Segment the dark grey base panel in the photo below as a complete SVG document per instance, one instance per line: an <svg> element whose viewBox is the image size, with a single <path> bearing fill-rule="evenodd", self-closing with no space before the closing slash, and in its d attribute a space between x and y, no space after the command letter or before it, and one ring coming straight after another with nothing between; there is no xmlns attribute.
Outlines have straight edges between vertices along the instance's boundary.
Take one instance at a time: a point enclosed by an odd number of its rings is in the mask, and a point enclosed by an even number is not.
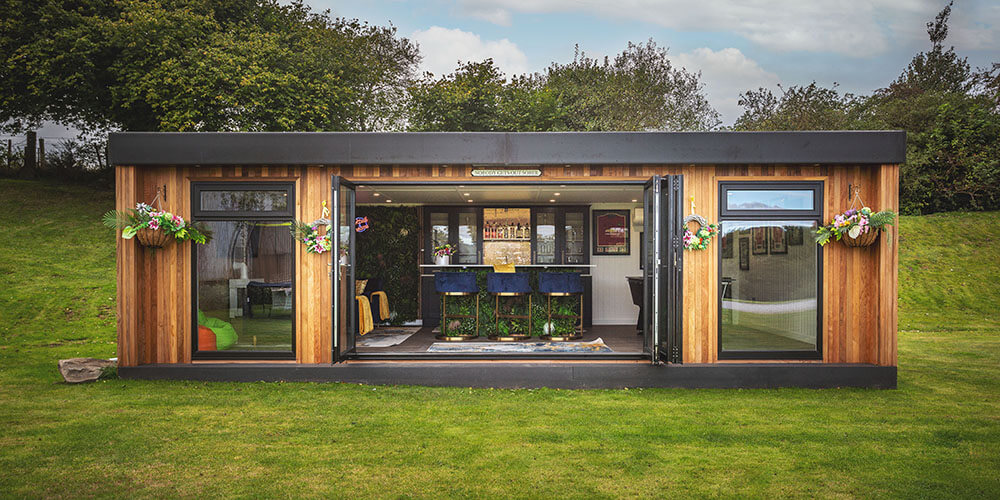
<svg viewBox="0 0 1000 500"><path fill-rule="evenodd" d="M359 383L377 385L410 385L492 388L569 388L573 389L643 387L691 388L774 388L779 387L832 388L837 387L896 388L897 368L862 364L777 363L653 365L642 363L604 363L595 361L574 363L459 363L391 362L352 363L332 365L300 365L263 363L146 365L135 367L119 367L118 374L123 378L161 380L237 381L291 381Z"/></svg>

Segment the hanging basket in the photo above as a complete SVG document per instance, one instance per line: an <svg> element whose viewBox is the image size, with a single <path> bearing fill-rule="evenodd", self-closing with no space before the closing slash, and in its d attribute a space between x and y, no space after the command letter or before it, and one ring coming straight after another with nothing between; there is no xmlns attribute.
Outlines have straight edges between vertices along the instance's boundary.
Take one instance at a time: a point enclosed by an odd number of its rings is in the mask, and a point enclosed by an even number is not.
<svg viewBox="0 0 1000 500"><path fill-rule="evenodd" d="M136 231L136 238L141 245L148 248L162 248L168 244L174 239L164 231L158 230L154 230L147 228Z"/></svg>
<svg viewBox="0 0 1000 500"><path fill-rule="evenodd" d="M856 238L852 238L848 235L843 236L841 240L849 247L866 247L874 244L877 240L881 230L871 230L866 233L862 233Z"/></svg>

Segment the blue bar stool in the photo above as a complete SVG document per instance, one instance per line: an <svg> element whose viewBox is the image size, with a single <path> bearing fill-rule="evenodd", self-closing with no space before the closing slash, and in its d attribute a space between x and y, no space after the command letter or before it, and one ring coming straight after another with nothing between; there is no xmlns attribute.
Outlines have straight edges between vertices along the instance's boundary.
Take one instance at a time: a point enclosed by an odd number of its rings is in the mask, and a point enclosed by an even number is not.
<svg viewBox="0 0 1000 500"><path fill-rule="evenodd" d="M460 341L473 339L479 337L479 291L475 272L437 272L435 276L435 286L437 293L441 294L442 298L440 333L435 338L446 341ZM470 296L475 296L475 314L448 313L447 300L449 296L455 297ZM449 321L454 320L468 319L475 318L476 322L476 331L475 335L459 333L451 334L447 331L451 328Z"/></svg>
<svg viewBox="0 0 1000 500"><path fill-rule="evenodd" d="M580 275L576 272L568 273L544 272L539 274L539 292L547 296L547 311L548 321L545 334L541 339L556 341L576 340L583 336L583 287ZM552 297L571 297L579 296L579 307L578 314L552 314ZM574 325L570 332L557 332L553 322L553 318L560 319L574 319Z"/></svg>
<svg viewBox="0 0 1000 500"><path fill-rule="evenodd" d="M494 311L496 323L495 333L488 337L492 340L499 341L514 341L527 339L531 337L531 317L532 301L531 297L532 291L527 273L502 273L492 272L487 275L487 291L495 296L495 306ZM500 297L524 297L527 296L527 313L522 315L513 314L513 307L509 307L509 312L502 313L500 307ZM525 331L514 331L509 323L505 322L501 329L501 319L527 319L528 325Z"/></svg>

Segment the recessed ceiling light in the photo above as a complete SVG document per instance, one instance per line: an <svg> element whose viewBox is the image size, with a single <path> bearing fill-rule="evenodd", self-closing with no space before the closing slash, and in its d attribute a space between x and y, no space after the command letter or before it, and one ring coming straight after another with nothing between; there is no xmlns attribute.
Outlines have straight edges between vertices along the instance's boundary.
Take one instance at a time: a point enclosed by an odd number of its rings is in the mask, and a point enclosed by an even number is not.
<svg viewBox="0 0 1000 500"><path fill-rule="evenodd" d="M637 199L632 199L631 201L634 203L638 201Z"/></svg>
<svg viewBox="0 0 1000 500"><path fill-rule="evenodd" d="M555 199L551 199L548 201L554 203L556 200Z"/></svg>
<svg viewBox="0 0 1000 500"><path fill-rule="evenodd" d="M556 193L555 191L554 196L560 196L561 193L557 192Z"/></svg>
<svg viewBox="0 0 1000 500"><path fill-rule="evenodd" d="M391 199L387 199L386 201L385 199L386 203L391 203L392 201Z"/></svg>
<svg viewBox="0 0 1000 500"><path fill-rule="evenodd" d="M463 193L463 196L468 196L471 194L469 193Z"/></svg>
<svg viewBox="0 0 1000 500"><path fill-rule="evenodd" d="M565 187L567 186L565 185L560 185L560 187L564 188Z"/></svg>
<svg viewBox="0 0 1000 500"><path fill-rule="evenodd" d="M470 199L466 200L471 203L472 202L475 200Z"/></svg>
<svg viewBox="0 0 1000 500"><path fill-rule="evenodd" d="M462 185L457 186L460 188L464 188L466 186Z"/></svg>
<svg viewBox="0 0 1000 500"><path fill-rule="evenodd" d="M373 196L377 197L381 195L380 194L376 192L377 193L373 193Z"/></svg>

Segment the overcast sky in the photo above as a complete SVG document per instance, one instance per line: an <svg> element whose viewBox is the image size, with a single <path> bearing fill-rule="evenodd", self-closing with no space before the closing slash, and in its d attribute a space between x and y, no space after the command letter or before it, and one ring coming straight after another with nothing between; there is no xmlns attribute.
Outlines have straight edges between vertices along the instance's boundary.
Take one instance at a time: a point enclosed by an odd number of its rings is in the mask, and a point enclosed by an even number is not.
<svg viewBox="0 0 1000 500"><path fill-rule="evenodd" d="M742 91L763 86L806 84L814 80L827 87L837 81L843 91L867 93L894 80L916 52L929 48L925 26L948 2L942 1L908 0L756 0L744 1L706 0L430 0L304 0L316 10L330 9L335 16L357 18L381 25L393 23L402 35L418 41L424 60L421 68L439 75L453 72L458 60L469 61L492 57L508 75L543 70L553 61L571 62L575 43L591 56L613 55L623 50L628 41L642 42L650 38L669 49L674 63L693 71L701 71L709 99L723 117L724 124L731 124L739 115L738 94ZM1000 0L958 0L953 8L947 42L976 67L1000 61Z"/></svg>

